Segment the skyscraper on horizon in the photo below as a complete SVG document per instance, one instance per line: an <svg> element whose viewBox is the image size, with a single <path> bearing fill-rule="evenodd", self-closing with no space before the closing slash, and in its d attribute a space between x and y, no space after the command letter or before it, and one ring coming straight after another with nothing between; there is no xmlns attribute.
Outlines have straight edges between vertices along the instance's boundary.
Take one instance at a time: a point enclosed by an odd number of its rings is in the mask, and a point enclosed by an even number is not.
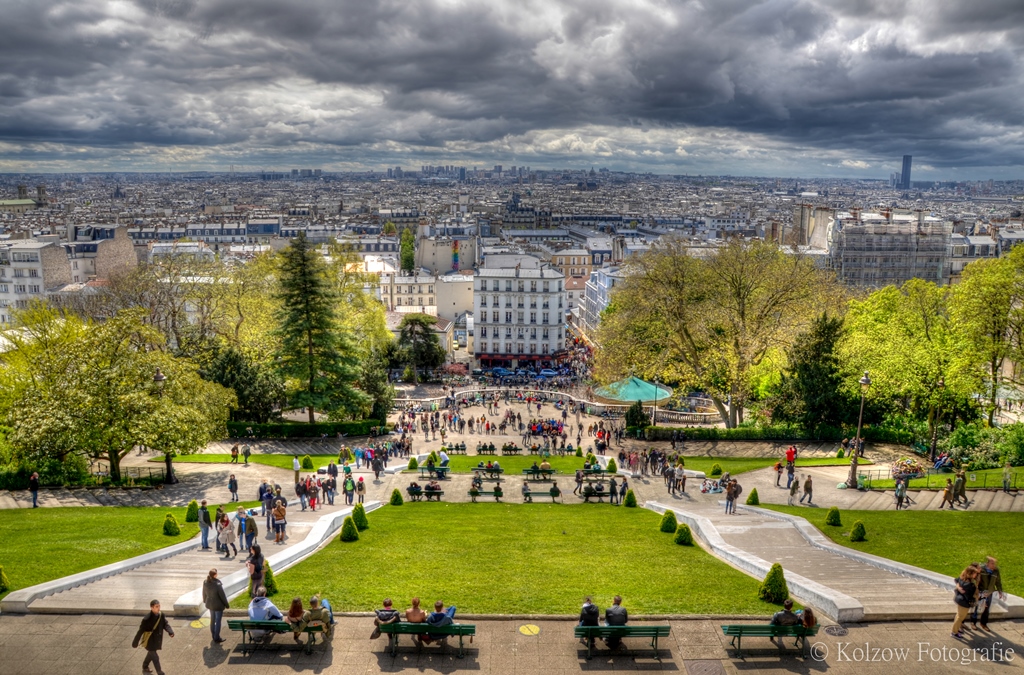
<svg viewBox="0 0 1024 675"><path fill-rule="evenodd" d="M903 159L901 177L901 188L905 190L909 190L911 186L911 179L912 155L904 155Z"/></svg>

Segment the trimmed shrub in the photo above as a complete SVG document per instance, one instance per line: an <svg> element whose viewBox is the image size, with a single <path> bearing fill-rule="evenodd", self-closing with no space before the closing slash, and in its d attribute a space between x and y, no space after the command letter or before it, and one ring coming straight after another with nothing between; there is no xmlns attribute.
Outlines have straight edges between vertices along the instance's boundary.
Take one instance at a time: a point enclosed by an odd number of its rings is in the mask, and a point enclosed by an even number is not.
<svg viewBox="0 0 1024 675"><path fill-rule="evenodd" d="M862 521L858 520L854 524L850 534L850 541L855 542L860 542L865 540L866 536L866 530Z"/></svg>
<svg viewBox="0 0 1024 675"><path fill-rule="evenodd" d="M597 462L596 457L593 453L589 452L588 452L586 456L585 461L593 465Z"/></svg>
<svg viewBox="0 0 1024 675"><path fill-rule="evenodd" d="M714 463L711 468L710 475L713 476L721 476L723 471L719 463Z"/></svg>
<svg viewBox="0 0 1024 675"><path fill-rule="evenodd" d="M841 447L837 452L836 457L839 459L843 459L845 455L844 451Z"/></svg>
<svg viewBox="0 0 1024 675"><path fill-rule="evenodd" d="M411 457L408 463L408 470L416 470L419 468L418 461L416 457Z"/></svg>
<svg viewBox="0 0 1024 675"><path fill-rule="evenodd" d="M617 465L615 459L611 457L608 461L606 468L609 473L617 473Z"/></svg>
<svg viewBox="0 0 1024 675"><path fill-rule="evenodd" d="M691 530L686 523L679 524L675 534L674 541L677 545L691 546L694 544Z"/></svg>
<svg viewBox="0 0 1024 675"><path fill-rule="evenodd" d="M647 427L645 431L647 440L670 440L674 431L683 431L688 441L744 440L801 441L831 441L838 442L845 437L852 437L856 432L856 426L842 428L822 426L812 430L806 430L796 424L781 424L772 426L746 426L729 429L717 427ZM910 445L915 441L914 431L902 428L866 426L862 430L862 437L868 442Z"/></svg>
<svg viewBox="0 0 1024 675"><path fill-rule="evenodd" d="M0 593L6 592L10 590L10 583L8 578L5 573L3 566L0 566Z"/></svg>
<svg viewBox="0 0 1024 675"><path fill-rule="evenodd" d="M340 541L345 542L350 542L357 541L359 538L358 529L352 517L353 516L347 516L344 521L341 531L340 537Z"/></svg>
<svg viewBox="0 0 1024 675"><path fill-rule="evenodd" d="M786 600L789 596L788 587L784 576L784 572L781 564L776 562L772 566L760 587L758 594L759 598L771 603L780 604Z"/></svg>
<svg viewBox="0 0 1024 675"><path fill-rule="evenodd" d="M576 457L584 457L582 447L577 447L576 451L575 453Z"/></svg>
<svg viewBox="0 0 1024 675"><path fill-rule="evenodd" d="M199 518L199 506L197 501L193 499L188 504L185 518L185 522L198 522Z"/></svg>
<svg viewBox="0 0 1024 675"><path fill-rule="evenodd" d="M369 528L369 524L364 507L362 503L357 503L353 509L352 518L358 530L363 531Z"/></svg>
<svg viewBox="0 0 1024 675"><path fill-rule="evenodd" d="M167 513L163 525L163 533L168 536L176 536L180 535L180 527L172 513Z"/></svg>
<svg viewBox="0 0 1024 675"><path fill-rule="evenodd" d="M271 439L276 438L320 438L323 433L329 436L336 436L339 432L344 436L364 436L369 435L371 427L381 426L380 420L368 419L354 422L306 423L276 422L260 424L249 422L227 422L226 426L230 437L235 438L245 438L249 436L248 429L252 428L252 433L255 438Z"/></svg>
<svg viewBox="0 0 1024 675"><path fill-rule="evenodd" d="M279 589L278 588L274 574L269 562L264 561L264 587L266 588L268 597L277 594Z"/></svg>
<svg viewBox="0 0 1024 675"><path fill-rule="evenodd" d="M630 508L637 508L637 501L633 490L628 488L625 498L623 502L623 506Z"/></svg>
<svg viewBox="0 0 1024 675"><path fill-rule="evenodd" d="M303 470L313 470L314 466L312 458L308 454L301 457L300 464Z"/></svg>
<svg viewBox="0 0 1024 675"><path fill-rule="evenodd" d="M678 523L673 511L667 509L660 524L660 531L667 533L675 533L678 527Z"/></svg>
<svg viewBox="0 0 1024 675"><path fill-rule="evenodd" d="M831 526L840 526L842 525L840 513L839 509L833 505L828 511L825 520L825 524Z"/></svg>
<svg viewBox="0 0 1024 675"><path fill-rule="evenodd" d="M401 506L405 503L400 492L396 487L391 494L390 505L395 506Z"/></svg>
<svg viewBox="0 0 1024 675"><path fill-rule="evenodd" d="M760 504L757 489L753 488L748 496L746 501L746 505L757 506Z"/></svg>
<svg viewBox="0 0 1024 675"><path fill-rule="evenodd" d="M432 450L429 454L427 460L428 465L432 459L435 465L438 465L440 463L440 459L436 451Z"/></svg>

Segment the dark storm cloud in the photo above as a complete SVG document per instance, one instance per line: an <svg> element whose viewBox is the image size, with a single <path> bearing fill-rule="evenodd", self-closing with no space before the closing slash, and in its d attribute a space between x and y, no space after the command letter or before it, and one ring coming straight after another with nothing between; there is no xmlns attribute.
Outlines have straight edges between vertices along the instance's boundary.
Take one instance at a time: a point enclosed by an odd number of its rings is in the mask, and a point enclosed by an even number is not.
<svg viewBox="0 0 1024 675"><path fill-rule="evenodd" d="M938 168L1015 169L1024 163L1024 116L1018 103L1023 67L1024 3L1014 0L979 3L962 0L711 0L682 2L667 0L380 0L304 0L298 4L272 0L5 0L4 15L18 17L18 26L0 44L0 142L25 151L0 153L0 165L34 153L47 157L91 149L100 162L123 150L137 161L202 161L263 162L315 155L345 166L379 166L396 158L522 158L555 163L599 160L606 165L720 167L738 173L770 154L784 174L792 167L869 166L871 175L887 175L901 154L912 153Z"/></svg>

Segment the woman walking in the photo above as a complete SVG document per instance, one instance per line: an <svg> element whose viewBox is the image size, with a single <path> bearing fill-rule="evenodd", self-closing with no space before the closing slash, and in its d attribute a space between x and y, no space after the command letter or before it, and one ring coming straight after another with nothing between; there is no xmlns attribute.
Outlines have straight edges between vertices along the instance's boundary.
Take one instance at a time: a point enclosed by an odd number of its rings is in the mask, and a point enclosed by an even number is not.
<svg viewBox="0 0 1024 675"><path fill-rule="evenodd" d="M227 555L228 545L232 550L232 556L237 555L237 549L234 543L235 537L235 531L226 513L223 513L217 526L218 530L218 539L226 558L232 557Z"/></svg>
<svg viewBox="0 0 1024 675"><path fill-rule="evenodd" d="M975 603L978 589L977 582L979 569L972 565L963 570L960 576L955 581L954 601L956 606L956 614L952 629L951 636L958 639L962 637L961 628L971 608Z"/></svg>
<svg viewBox="0 0 1024 675"><path fill-rule="evenodd" d="M249 573L251 582L250 587L250 597L254 597L255 589L264 585L265 561L261 551L261 547L257 544L252 544L249 549L250 555L246 562L247 569Z"/></svg>
<svg viewBox="0 0 1024 675"><path fill-rule="evenodd" d="M275 543L284 543L285 539L286 525L286 508L282 500L277 500L273 512L273 516L275 527Z"/></svg>

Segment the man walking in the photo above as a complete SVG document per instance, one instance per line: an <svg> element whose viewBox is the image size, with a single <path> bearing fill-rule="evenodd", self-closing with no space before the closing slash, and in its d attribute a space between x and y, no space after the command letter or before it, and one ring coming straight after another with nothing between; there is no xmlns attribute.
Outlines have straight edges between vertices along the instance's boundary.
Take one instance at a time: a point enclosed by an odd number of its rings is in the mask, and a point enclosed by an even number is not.
<svg viewBox="0 0 1024 675"><path fill-rule="evenodd" d="M982 630L988 631L988 622L991 603L994 594L998 593L1001 600L1005 600L1006 595L1003 591L1000 572L995 558L989 556L986 561L986 565L982 567L978 582L980 598L974 609L971 619L975 629L977 629L978 609L982 608L980 620Z"/></svg>
<svg viewBox="0 0 1024 675"><path fill-rule="evenodd" d="M609 490L610 504L618 505L619 502L618 497L618 485L614 477L610 481Z"/></svg>
<svg viewBox="0 0 1024 675"><path fill-rule="evenodd" d="M795 477L795 463L791 461L787 461L786 467L787 479L787 488L788 490L794 481Z"/></svg>
<svg viewBox="0 0 1024 675"><path fill-rule="evenodd" d="M293 456L293 465L294 479L294 483L299 484L301 465L297 456Z"/></svg>
<svg viewBox="0 0 1024 675"><path fill-rule="evenodd" d="M247 442L243 447L243 452L242 452L244 460L244 465L248 466L249 457L251 456L251 447Z"/></svg>
<svg viewBox="0 0 1024 675"><path fill-rule="evenodd" d="M809 506L813 503L812 494L813 489L811 476L808 474L804 482L803 487L804 492L800 499L800 503L803 503L805 497Z"/></svg>
<svg viewBox="0 0 1024 675"><path fill-rule="evenodd" d="M202 500L199 512L199 525L201 532L201 546L202 550L209 550L209 532L212 526L212 521L207 506L207 500Z"/></svg>
<svg viewBox="0 0 1024 675"><path fill-rule="evenodd" d="M789 495L787 503L790 506L794 505L793 503L794 499L799 487L799 481L793 481L793 476L791 473L788 487L789 491Z"/></svg>
<svg viewBox="0 0 1024 675"><path fill-rule="evenodd" d="M37 472L33 472L30 477L29 482L29 489L32 496L32 508L38 508L39 475Z"/></svg>
<svg viewBox="0 0 1024 675"><path fill-rule="evenodd" d="M158 600L152 600L150 604L151 610L142 620L132 643L133 649L142 646L146 651L146 656L142 665L142 671L147 674L153 672L150 668L150 664L154 665L157 675L164 675L159 661L158 652L162 647L163 631L167 633L172 639L175 635L169 623L160 610L160 604Z"/></svg>

